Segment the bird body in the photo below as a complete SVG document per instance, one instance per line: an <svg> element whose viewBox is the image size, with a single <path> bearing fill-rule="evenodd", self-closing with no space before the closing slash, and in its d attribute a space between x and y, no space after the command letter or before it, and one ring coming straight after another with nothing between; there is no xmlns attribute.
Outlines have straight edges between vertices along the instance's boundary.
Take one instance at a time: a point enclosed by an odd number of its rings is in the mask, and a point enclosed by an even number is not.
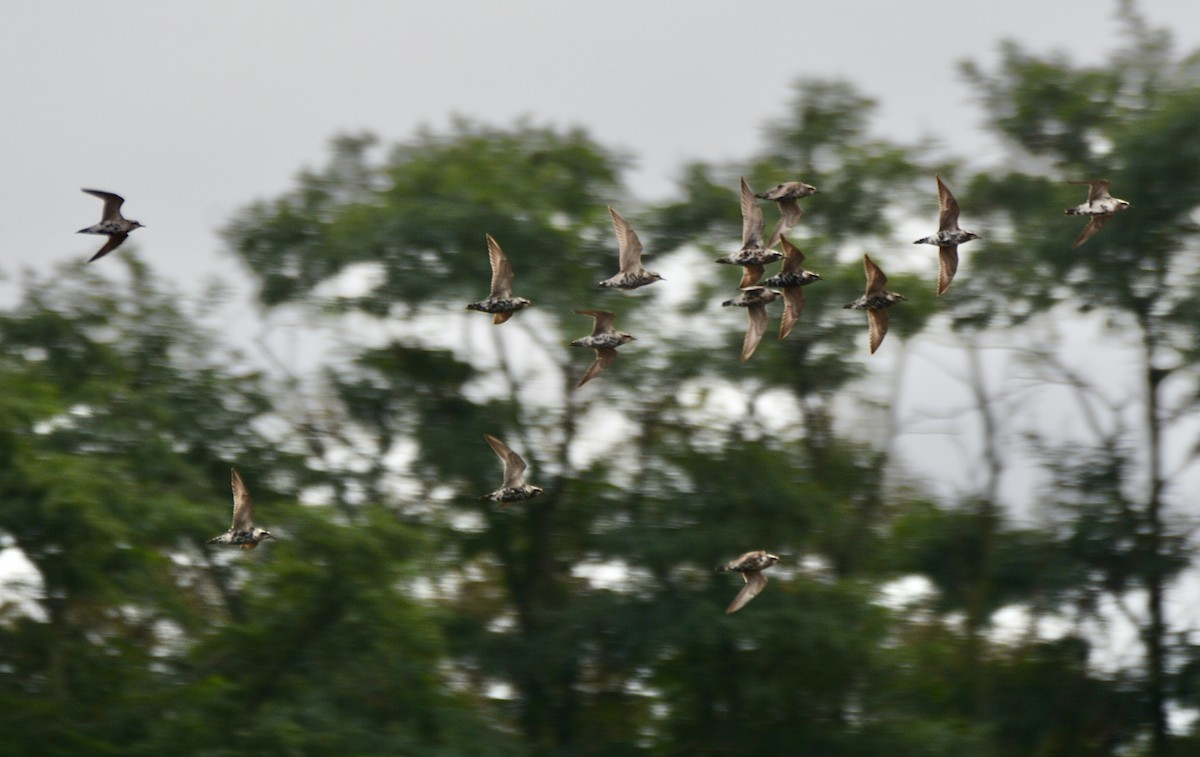
<svg viewBox="0 0 1200 757"><path fill-rule="evenodd" d="M958 224L960 209L956 200L941 178L936 176L939 195L939 228L937 233L915 241L914 244L930 244L939 247L939 268L937 288L937 296L942 295L949 287L958 268L958 245L979 238L974 233L960 228Z"/></svg>
<svg viewBox="0 0 1200 757"><path fill-rule="evenodd" d="M77 233L97 234L110 236L108 240L87 262L92 262L103 257L120 246L127 238L129 233L135 229L144 227L139 221L130 220L123 217L120 211L124 201L122 197L114 193L92 189L80 190L103 200L104 204L101 221L94 225L81 229Z"/></svg>
<svg viewBox="0 0 1200 757"><path fill-rule="evenodd" d="M643 247L636 233L624 218L610 206L609 210L619 244L619 272L610 278L596 283L597 287L606 288L633 289L662 280L661 276L642 267L641 262Z"/></svg>
<svg viewBox="0 0 1200 757"><path fill-rule="evenodd" d="M885 290L887 277L868 255L864 255L864 267L867 279L866 291L863 296L853 302L846 304L843 308L867 310L869 329L870 353L874 354L888 331L888 316L885 309L907 298L902 295Z"/></svg>
<svg viewBox="0 0 1200 757"><path fill-rule="evenodd" d="M805 305L805 297L802 288L821 279L820 275L803 269L802 264L806 256L785 237L781 237L784 257L780 273L763 281L763 286L781 288L784 301L784 311L781 321L779 338L784 339L789 335Z"/></svg>
<svg viewBox="0 0 1200 757"><path fill-rule="evenodd" d="M596 357L575 388L582 387L610 365L617 357L616 348L637 338L629 334L615 330L612 325L615 316L612 312L596 310L578 310L574 313L592 317L594 321L592 334L572 341L571 346L590 348L594 349Z"/></svg>
<svg viewBox="0 0 1200 757"><path fill-rule="evenodd" d="M512 267L501 247L491 235L487 233L486 237L492 274L490 295L487 299L466 305L467 309L494 314L493 323L499 325L510 319L515 312L532 304L530 300L513 295L512 288L514 275Z"/></svg>
<svg viewBox="0 0 1200 757"><path fill-rule="evenodd" d="M743 362L748 360L756 350L765 333L768 320L766 305L783 296L780 292L761 286L752 286L741 289L736 297L721 303L726 307L746 307L749 322L746 334L744 338L741 358Z"/></svg>
<svg viewBox="0 0 1200 757"><path fill-rule="evenodd" d="M716 262L729 265L760 266L757 273L761 276L761 266L781 259L783 253L767 248L763 243L764 221L762 211L744 178L741 178L741 207L743 219L742 247L737 251L716 260ZM753 281L747 283L744 276L742 286L749 286Z"/></svg>
<svg viewBox="0 0 1200 757"><path fill-rule="evenodd" d="M527 465L521 456L512 450L501 440L489 434L484 434L484 438L504 464L504 478L502 487L484 496L485 499L497 502L502 508L511 502L531 499L544 493L544 489L525 483L524 475Z"/></svg>
<svg viewBox="0 0 1200 757"><path fill-rule="evenodd" d="M232 525L226 533L208 540L209 544L223 544L240 546L244 550L255 549L263 539L274 538L270 532L254 525L254 505L247 489L236 469L231 468L231 484L234 504Z"/></svg>
<svg viewBox="0 0 1200 757"><path fill-rule="evenodd" d="M1111 182L1107 180L1071 180L1069 184L1081 184L1089 186L1089 191L1087 201L1077 206L1065 210L1066 215L1083 215L1090 216L1089 221L1073 244L1072 249L1079 247L1101 229L1113 215L1128 208L1131 203L1111 196L1109 192Z"/></svg>
<svg viewBox="0 0 1200 757"><path fill-rule="evenodd" d="M811 185L797 181L779 183L773 188L764 192L756 193L757 198L776 202L782 215L765 246L772 249L780 240L786 234L797 225L803 214L803 210L798 205L798 200L818 193L818 189Z"/></svg>
<svg viewBox="0 0 1200 757"><path fill-rule="evenodd" d="M761 572L779 562L779 557L762 550L755 550L743 554L734 560L718 566L715 571L722 572L741 572L745 585L726 609L726 614L731 614L739 610L760 593L767 583L767 579Z"/></svg>

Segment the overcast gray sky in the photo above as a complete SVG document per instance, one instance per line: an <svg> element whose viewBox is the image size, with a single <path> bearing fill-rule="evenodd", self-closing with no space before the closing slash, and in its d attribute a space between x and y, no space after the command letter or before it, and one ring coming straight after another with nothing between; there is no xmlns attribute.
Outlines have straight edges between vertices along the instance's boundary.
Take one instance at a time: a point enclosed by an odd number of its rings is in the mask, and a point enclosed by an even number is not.
<svg viewBox="0 0 1200 757"><path fill-rule="evenodd" d="M987 4L945 0L815 2L611 0L601 3L530 0L431 2L232 0L185 2L11 2L0 27L0 205L6 230L0 270L88 258L104 240L73 233L99 219L100 201L78 192L81 186L111 190L126 196L126 215L148 225L130 238L157 270L182 282L232 269L215 231L244 203L285 191L298 169L322 164L331 135L367 129L389 141L404 140L421 124L441 128L453 113L504 125L525 114L539 123L585 126L600 143L632 153L631 187L643 200L659 199L671 191L679 166L688 159L732 160L754 151L766 121L780 117L798 76L847 77L881 104L876 130L903 141L934 135L953 151L986 157L994 152L978 127L981 114L955 66L962 59L993 61L998 40L1013 37L1031 50L1064 49L1080 61L1096 61L1116 45L1115 1L1023 0ZM1194 48L1200 32L1192 2L1146 0L1140 5L1153 24L1175 26L1180 44Z"/></svg>

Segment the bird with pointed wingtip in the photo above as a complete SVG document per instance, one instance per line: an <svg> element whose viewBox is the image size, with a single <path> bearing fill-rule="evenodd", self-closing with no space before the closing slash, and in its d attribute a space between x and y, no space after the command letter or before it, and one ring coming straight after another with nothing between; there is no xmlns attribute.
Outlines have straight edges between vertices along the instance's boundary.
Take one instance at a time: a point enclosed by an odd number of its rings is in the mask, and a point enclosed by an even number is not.
<svg viewBox="0 0 1200 757"><path fill-rule="evenodd" d="M797 200L816 194L819 190L814 186L798 181L779 183L774 188L754 195L758 198L778 203L781 216L765 246L772 249L783 236L796 226L803 215L803 211L798 204Z"/></svg>
<svg viewBox="0 0 1200 757"><path fill-rule="evenodd" d="M641 266L643 247L636 233L625 219L610 205L609 210L619 244L619 270L618 274L597 283L596 287L630 290L662 280L662 275L648 271Z"/></svg>
<svg viewBox="0 0 1200 757"><path fill-rule="evenodd" d="M949 287L957 270L958 264L958 245L980 238L972 232L961 229L958 224L960 209L957 201L939 176L936 176L939 198L939 228L937 233L915 241L914 244L929 244L939 247L939 266L937 288L937 295L941 296Z"/></svg>
<svg viewBox="0 0 1200 757"><path fill-rule="evenodd" d="M737 297L723 302L721 306L730 307L743 307L747 309L749 323L743 344L741 356L741 361L745 362L751 357L765 334L768 318L766 310L766 305L783 296L779 291L772 290L764 286L749 286L741 289Z"/></svg>
<svg viewBox="0 0 1200 757"><path fill-rule="evenodd" d="M743 288L753 285L762 274L764 265L779 260L783 254L763 245L764 220L762 211L744 178L741 178L741 207L743 219L742 247L738 251L716 260L717 263L744 266L744 273L739 288Z"/></svg>
<svg viewBox="0 0 1200 757"><path fill-rule="evenodd" d="M226 533L208 540L208 544L218 544L239 545L244 551L256 548L261 541L268 538L274 538L270 532L254 525L254 504L247 489L236 469L231 468L231 482L234 504L232 525Z"/></svg>
<svg viewBox="0 0 1200 757"><path fill-rule="evenodd" d="M481 498L497 502L502 507L506 507L510 502L527 500L542 495L545 491L540 487L527 484L523 478L527 465L521 456L509 448L504 442L489 434L484 434L484 438L492 449L504 463L504 478L502 487Z"/></svg>
<svg viewBox="0 0 1200 757"><path fill-rule="evenodd" d="M490 294L487 299L466 305L467 309L494 314L493 323L499 325L510 319L515 312L531 305L531 300L514 296L512 290L514 276L512 267L501 247L490 234L486 234L490 265L492 273Z"/></svg>
<svg viewBox="0 0 1200 757"><path fill-rule="evenodd" d="M843 308L867 310L869 330L870 354L874 353L885 337L888 329L888 316L885 309L907 298L902 295L885 290L887 277L868 255L864 255L864 265L867 281L865 294L853 302L845 305Z"/></svg>
<svg viewBox="0 0 1200 757"><path fill-rule="evenodd" d="M103 257L120 246L133 230L144 227L140 222L124 218L120 211L124 201L122 197L114 193L87 188L80 190L103 200L104 204L101 221L94 225L80 230L76 233L107 235L110 239L86 262L90 263Z"/></svg>
<svg viewBox="0 0 1200 757"><path fill-rule="evenodd" d="M1066 183L1089 186L1087 202L1065 210L1066 215L1090 215L1089 221L1073 244L1072 249L1078 248L1100 230L1113 215L1128 208L1131 204L1124 200L1112 197L1109 193L1111 182L1107 180L1071 180Z"/></svg>
<svg viewBox="0 0 1200 757"><path fill-rule="evenodd" d="M572 346L593 348L595 352L595 359L576 386L576 388L582 387L610 365L617 357L617 347L635 339L632 335L614 330L612 324L615 316L612 312L597 310L575 310L576 314L592 317L594 321L592 334L572 341Z"/></svg>
<svg viewBox="0 0 1200 757"><path fill-rule="evenodd" d="M716 567L716 572L725 572L734 571L742 574L745 584L726 610L726 614L731 614L738 611L761 592L768 582L762 571L774 565L779 561L779 557L762 550L755 550L743 554L734 560Z"/></svg>
<svg viewBox="0 0 1200 757"><path fill-rule="evenodd" d="M763 281L763 286L781 288L784 301L784 309L780 327L779 338L784 339L789 335L805 305L805 296L802 288L821 279L820 275L803 269L802 264L806 256L785 237L781 237L784 257L780 273Z"/></svg>

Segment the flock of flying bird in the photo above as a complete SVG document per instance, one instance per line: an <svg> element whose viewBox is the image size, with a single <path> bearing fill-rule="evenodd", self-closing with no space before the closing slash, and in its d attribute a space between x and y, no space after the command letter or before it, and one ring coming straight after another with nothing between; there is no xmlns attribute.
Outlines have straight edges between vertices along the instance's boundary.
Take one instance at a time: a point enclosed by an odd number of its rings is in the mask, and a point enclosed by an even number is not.
<svg viewBox="0 0 1200 757"><path fill-rule="evenodd" d="M721 304L747 308L749 323L740 358L748 361L763 338L768 324L766 305L782 297L784 302L779 338L787 338L805 305L803 287L821 279L818 274L802 269L804 255L784 235L797 225L803 213L797 201L819 192L815 186L796 181L782 183L768 191L754 194L743 177L740 183L743 223L741 248L715 262L744 268L737 296ZM939 219L938 232L913 242L939 247L937 296L949 289L958 267L958 246L979 236L958 226L959 204L938 175ZM503 324L532 301L513 294L513 269L499 243L488 233L486 239L492 275L490 294L486 299L466 305L467 309L493 314L493 324ZM885 289L887 277L869 255L863 255L867 282L864 295L843 307L867 311L870 353L877 351L889 327L886 309L907 298ZM596 286L631 290L660 281L663 277L642 267L642 244L630 224L614 209L609 207L619 245L619 272ZM593 318L592 334L572 341L570 345L594 349L595 359L575 387L582 387L606 369L617 358L616 348L636 338L614 329L612 311L588 309L574 312ZM273 535L254 524L254 504L236 468L230 470L234 505L232 527L207 543L236 545L249 550ZM502 506L540 496L545 490L525 482L526 461L497 437L485 433L484 438L504 464L503 486L483 497ZM1090 218L1071 248L1077 248L1093 236L1115 214L1130 207L1127 201L1112 197L1108 180L1069 181L1089 187L1087 201L1064 212ZM81 190L105 201L101 222L77 232L104 235L109 238L88 262L98 260L120 246L132 231L144 225L122 216L123 197L110 192L85 188ZM725 611L733 614L759 594L768 582L762 571L780 561L778 556L756 549L720 566L715 570L741 572L745 584ZM765 223L758 199L777 202L781 217L764 244ZM761 281L767 264L782 261L780 273Z"/></svg>

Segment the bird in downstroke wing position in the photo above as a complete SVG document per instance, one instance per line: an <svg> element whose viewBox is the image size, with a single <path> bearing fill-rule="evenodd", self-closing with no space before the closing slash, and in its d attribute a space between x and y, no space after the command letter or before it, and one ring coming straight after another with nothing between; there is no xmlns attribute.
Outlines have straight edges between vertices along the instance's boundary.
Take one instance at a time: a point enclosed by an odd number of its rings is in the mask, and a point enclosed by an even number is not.
<svg viewBox="0 0 1200 757"><path fill-rule="evenodd" d="M1090 186L1086 203L1065 210L1066 215L1090 215L1089 221L1073 244L1072 249L1078 248L1102 228L1113 215L1128 208L1131 204L1124 200L1112 197L1109 193L1111 182L1107 180L1070 180L1069 184L1080 184Z"/></svg>
<svg viewBox="0 0 1200 757"><path fill-rule="evenodd" d="M575 387L580 388L608 367L617 357L617 347L635 339L632 335L614 330L612 324L615 316L612 312L597 310L576 310L576 314L592 317L594 321L592 334L572 341L572 346L593 348L596 358Z"/></svg>
<svg viewBox="0 0 1200 757"><path fill-rule="evenodd" d="M761 572L779 562L779 557L762 550L756 550L745 553L734 560L718 566L715 571L722 572L734 571L742 574L745 585L726 609L726 614L731 614L739 610L760 593L767 583L767 579Z"/></svg>

